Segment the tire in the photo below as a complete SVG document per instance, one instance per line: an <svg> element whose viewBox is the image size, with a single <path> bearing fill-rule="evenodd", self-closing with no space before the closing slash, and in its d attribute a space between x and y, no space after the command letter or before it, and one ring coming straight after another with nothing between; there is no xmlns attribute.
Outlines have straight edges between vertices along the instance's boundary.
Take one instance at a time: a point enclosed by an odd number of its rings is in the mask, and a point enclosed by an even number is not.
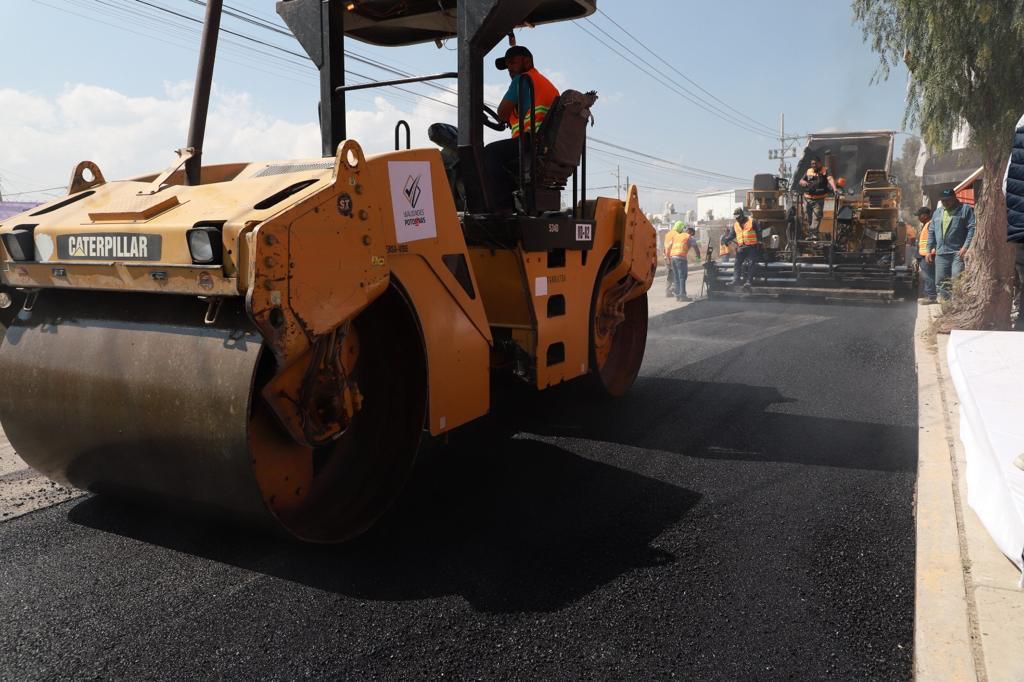
<svg viewBox="0 0 1024 682"><path fill-rule="evenodd" d="M607 352L602 352L598 347L599 329L598 316L601 281L617 262L617 251L612 251L606 257L595 282L590 309L589 353L592 385L599 394L616 397L624 395L634 383L642 364L646 345L648 325L648 292L625 303L623 311L625 318L614 330Z"/></svg>

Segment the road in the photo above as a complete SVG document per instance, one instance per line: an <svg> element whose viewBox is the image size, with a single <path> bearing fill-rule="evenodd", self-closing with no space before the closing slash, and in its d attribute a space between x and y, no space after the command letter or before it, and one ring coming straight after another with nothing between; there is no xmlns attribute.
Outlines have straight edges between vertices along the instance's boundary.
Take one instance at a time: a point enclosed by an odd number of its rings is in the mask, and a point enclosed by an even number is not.
<svg viewBox="0 0 1024 682"><path fill-rule="evenodd" d="M912 307L704 301L654 318L642 374L630 395L619 401L594 401L577 386L562 387L522 406L523 431L482 449L442 449L424 462L404 499L375 533L347 547L306 547L94 497L77 499L0 524L0 677L12 680L74 678L445 678L907 679L911 677L914 577L913 493L917 440Z"/></svg>

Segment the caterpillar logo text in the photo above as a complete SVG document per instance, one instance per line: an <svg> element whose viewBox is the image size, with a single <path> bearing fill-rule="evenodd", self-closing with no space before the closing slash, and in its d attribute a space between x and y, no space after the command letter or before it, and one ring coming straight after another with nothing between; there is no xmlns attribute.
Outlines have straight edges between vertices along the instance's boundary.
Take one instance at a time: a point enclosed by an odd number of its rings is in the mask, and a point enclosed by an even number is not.
<svg viewBox="0 0 1024 682"><path fill-rule="evenodd" d="M57 236L58 255L59 259L85 259L126 261L127 260L159 260L161 256L161 236L149 234L106 233L108 234L82 234Z"/></svg>

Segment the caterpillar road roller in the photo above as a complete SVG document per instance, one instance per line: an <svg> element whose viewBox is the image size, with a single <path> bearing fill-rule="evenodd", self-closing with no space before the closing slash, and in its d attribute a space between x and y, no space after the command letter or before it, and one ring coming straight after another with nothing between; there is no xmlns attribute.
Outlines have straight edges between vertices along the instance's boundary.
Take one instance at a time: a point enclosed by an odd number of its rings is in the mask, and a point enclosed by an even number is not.
<svg viewBox="0 0 1024 682"><path fill-rule="evenodd" d="M594 12L594 0L364 0L283 0L276 7L320 71L321 158L202 166L202 147L221 9L220 0L208 0L188 144L163 172L109 182L96 164L85 160L74 169L67 196L7 220L0 227L3 256L1 300L9 321L0 352L0 420L11 443L28 464L55 480L87 490L252 522L313 542L340 542L367 530L398 496L422 442L468 424L489 413L493 377L505 375L539 390L584 377L598 391L617 396L626 392L638 373L647 340L647 297L656 265L655 231L641 212L635 186L625 201L587 197L575 166L585 162L585 143L567 166L564 140L583 139L595 95L565 92L535 136L521 136L514 211L497 212L492 189L482 180L483 124L501 128L483 101L483 57L517 26L576 19ZM458 72L403 79L408 82L449 77L458 79L458 124L448 164L438 149L393 149L371 155L345 134L345 93L357 88L394 86L395 81L346 85L342 60L346 37L385 46L458 39ZM572 207L562 211L559 196L572 179Z"/></svg>
<svg viewBox="0 0 1024 682"><path fill-rule="evenodd" d="M907 231L899 222L901 191L890 171L895 133L886 130L811 135L792 179L762 174L755 177L753 189L746 194L745 209L757 225L762 254L753 274L753 294L800 294L838 298L887 300L911 295L916 289L916 271L906 257ZM819 228L813 233L800 183L814 158L820 160L837 182L837 192L825 199ZM713 261L706 266L706 281L711 295L730 294L734 261Z"/></svg>

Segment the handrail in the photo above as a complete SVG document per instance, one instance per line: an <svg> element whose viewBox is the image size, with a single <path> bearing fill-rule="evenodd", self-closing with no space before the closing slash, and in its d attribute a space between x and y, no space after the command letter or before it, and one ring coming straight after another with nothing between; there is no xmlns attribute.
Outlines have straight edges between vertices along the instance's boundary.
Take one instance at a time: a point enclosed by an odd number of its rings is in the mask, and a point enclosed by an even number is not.
<svg viewBox="0 0 1024 682"><path fill-rule="evenodd" d="M399 133L400 129L404 126L406 134L406 145L405 149L407 150L411 149L411 129L407 121L403 119L397 122L394 133L395 145L395 150L400 151Z"/></svg>
<svg viewBox="0 0 1024 682"><path fill-rule="evenodd" d="M341 93L359 90L423 82L458 77L458 72L447 72L430 75L386 81L377 81L337 87L334 92Z"/></svg>

